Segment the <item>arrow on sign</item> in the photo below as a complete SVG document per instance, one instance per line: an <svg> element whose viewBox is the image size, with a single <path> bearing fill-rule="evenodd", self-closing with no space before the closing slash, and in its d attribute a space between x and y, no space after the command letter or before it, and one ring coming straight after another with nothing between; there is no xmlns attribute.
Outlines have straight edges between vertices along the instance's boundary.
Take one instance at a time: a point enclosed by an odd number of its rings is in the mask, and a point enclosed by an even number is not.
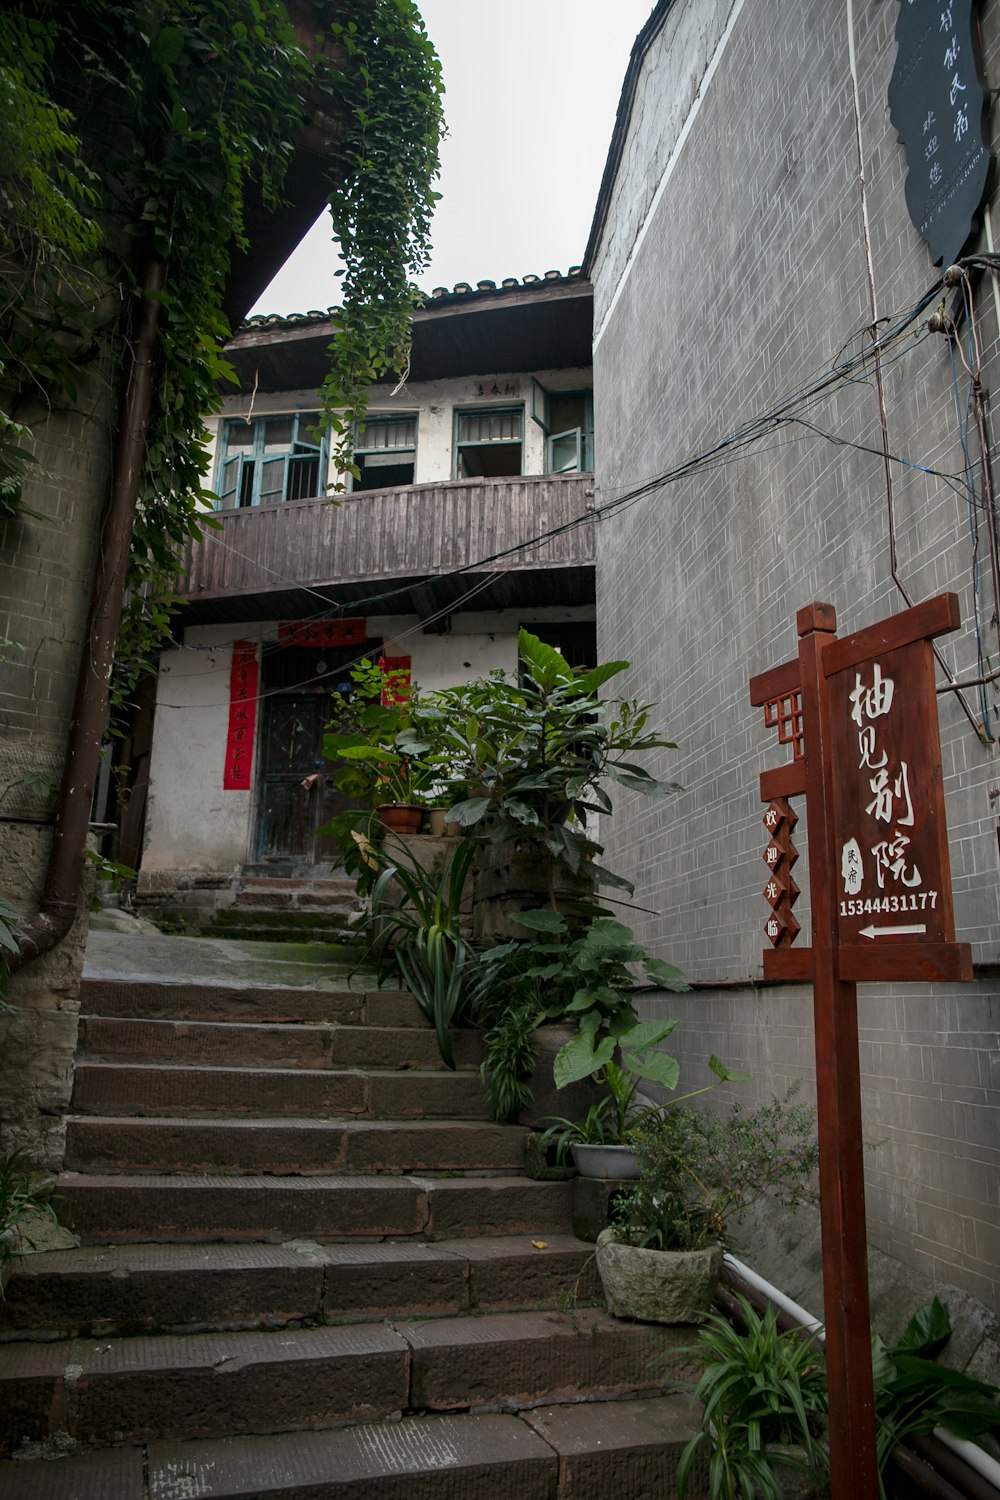
<svg viewBox="0 0 1000 1500"><path fill-rule="evenodd" d="M914 924L912 925L904 925L877 927L873 925L859 930L861 936L873 939L878 936L893 935L905 935L926 933L926 924Z"/></svg>

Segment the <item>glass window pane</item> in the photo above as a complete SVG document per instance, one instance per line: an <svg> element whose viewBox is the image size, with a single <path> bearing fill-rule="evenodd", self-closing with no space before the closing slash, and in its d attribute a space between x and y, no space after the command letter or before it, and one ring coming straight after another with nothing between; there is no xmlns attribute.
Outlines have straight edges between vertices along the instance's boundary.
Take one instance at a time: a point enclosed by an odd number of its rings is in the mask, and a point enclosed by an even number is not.
<svg viewBox="0 0 1000 1500"><path fill-rule="evenodd" d="M232 452L245 451L253 448L254 439L254 424L242 421L227 422L226 427L226 452Z"/></svg>
<svg viewBox="0 0 1000 1500"><path fill-rule="evenodd" d="M293 434L293 418L289 417L268 419L265 424L264 445L266 451L291 448Z"/></svg>

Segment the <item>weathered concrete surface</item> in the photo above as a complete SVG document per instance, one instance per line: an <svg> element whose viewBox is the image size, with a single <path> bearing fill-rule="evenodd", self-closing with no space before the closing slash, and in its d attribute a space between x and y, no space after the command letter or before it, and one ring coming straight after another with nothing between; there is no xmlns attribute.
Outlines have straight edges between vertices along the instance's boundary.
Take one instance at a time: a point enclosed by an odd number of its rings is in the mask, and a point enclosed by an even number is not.
<svg viewBox="0 0 1000 1500"><path fill-rule="evenodd" d="M891 1346L898 1338L913 1315L936 1296L947 1306L953 1333L939 1357L940 1362L995 1384L1000 1384L1000 1318L963 1288L937 1281L869 1245L868 1257L872 1326ZM805 1206L795 1214L774 1211L765 1201L757 1205L738 1229L738 1257L822 1322L823 1318L822 1259L818 1211Z"/></svg>
<svg viewBox="0 0 1000 1500"><path fill-rule="evenodd" d="M719 1245L691 1251L662 1251L619 1243L612 1238L609 1230L599 1235L596 1260L609 1311L617 1316L667 1324L699 1323L710 1307L722 1268L723 1252Z"/></svg>
<svg viewBox="0 0 1000 1500"><path fill-rule="evenodd" d="M87 926L85 893L81 895L80 912L63 943L10 978L7 999L13 1010L0 1012L0 1153L24 1146L28 1161L41 1168L56 1170L62 1161L64 1138L63 1116L69 1105L79 1014L79 984ZM50 830L47 826L0 824L0 866L3 872L3 894L27 919L37 910L50 844Z"/></svg>

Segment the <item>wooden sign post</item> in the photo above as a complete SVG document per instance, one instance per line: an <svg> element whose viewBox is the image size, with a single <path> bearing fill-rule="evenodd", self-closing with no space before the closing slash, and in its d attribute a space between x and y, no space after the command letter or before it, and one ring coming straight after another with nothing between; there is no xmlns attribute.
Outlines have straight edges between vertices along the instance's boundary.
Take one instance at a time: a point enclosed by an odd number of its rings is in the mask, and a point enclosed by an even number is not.
<svg viewBox="0 0 1000 1500"><path fill-rule="evenodd" d="M751 703L764 707L765 721L792 750L793 761L760 775L769 875L763 892L771 911L765 922L764 976L813 983L831 1480L832 1500L878 1500L875 1446L856 989L857 981L970 980L971 948L955 942L931 639L960 625L956 596L948 593L850 636L837 639L834 607L817 602L798 612L799 657L750 680ZM788 799L805 795L808 809L812 948L793 948L799 925L790 911L799 892L790 872L797 854L790 838L797 819Z"/></svg>

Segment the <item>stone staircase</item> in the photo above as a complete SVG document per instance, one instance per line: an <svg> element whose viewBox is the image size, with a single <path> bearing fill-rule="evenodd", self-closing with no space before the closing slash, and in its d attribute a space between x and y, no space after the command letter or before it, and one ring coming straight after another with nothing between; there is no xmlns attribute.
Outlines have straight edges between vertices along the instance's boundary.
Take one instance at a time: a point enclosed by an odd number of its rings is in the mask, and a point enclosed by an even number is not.
<svg viewBox="0 0 1000 1500"><path fill-rule="evenodd" d="M351 878L331 876L328 867L280 870L268 870L261 866L246 867L240 878L233 904L217 911L204 929L204 936L279 942L340 942L350 933L351 918L359 911L355 882Z"/></svg>
<svg viewBox="0 0 1000 1500"><path fill-rule="evenodd" d="M490 1123L478 1074L479 1037L457 1037L457 1072L442 1068L432 1032L407 994L92 980L84 982L81 1038L57 1209L81 1248L23 1257L0 1304L0 1452L19 1456L0 1461L0 1500L423 1500L633 1500L671 1497L677 1459L690 1430L684 1355L691 1331L617 1322L600 1310L591 1247L569 1235L569 1184L529 1180L523 1173L523 1128Z"/></svg>

